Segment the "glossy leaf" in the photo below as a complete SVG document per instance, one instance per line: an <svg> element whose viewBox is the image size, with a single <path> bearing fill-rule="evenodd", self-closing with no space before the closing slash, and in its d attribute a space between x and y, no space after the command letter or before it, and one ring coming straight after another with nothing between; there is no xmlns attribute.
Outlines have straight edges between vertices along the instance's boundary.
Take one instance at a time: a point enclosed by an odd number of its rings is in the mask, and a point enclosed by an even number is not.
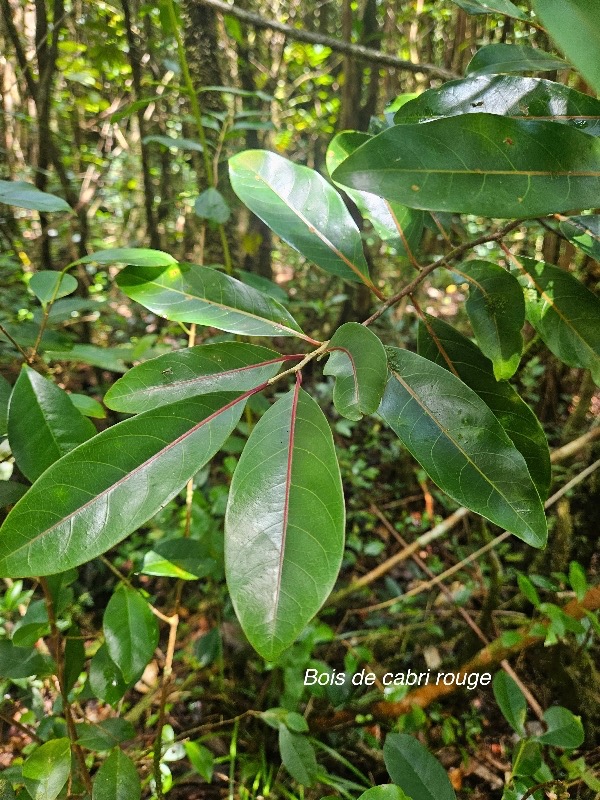
<svg viewBox="0 0 600 800"><path fill-rule="evenodd" d="M525 723L527 711L527 702L521 690L512 677L502 670L495 675L492 686L495 699L503 715L512 728L521 736L525 736Z"/></svg>
<svg viewBox="0 0 600 800"><path fill-rule="evenodd" d="M312 786L317 776L317 763L314 748L304 735L292 732L282 724L279 729L279 748L283 764L292 777L301 784L305 786Z"/></svg>
<svg viewBox="0 0 600 800"><path fill-rule="evenodd" d="M68 394L70 400L78 411L86 417L102 419L106 418L106 412L102 405L93 398L86 395L75 393Z"/></svg>
<svg viewBox="0 0 600 800"><path fill-rule="evenodd" d="M148 604L137 591L122 585L112 594L103 616L103 628L106 643L110 657L119 669L124 679L128 683L138 679L153 655L158 642L158 623Z"/></svg>
<svg viewBox="0 0 600 800"><path fill-rule="evenodd" d="M229 162L232 187L244 204L288 244L326 271L348 280L368 282L368 266L364 255L360 233L340 195L322 176L307 167L295 164L276 154L259 150L248 150L234 156Z"/></svg>
<svg viewBox="0 0 600 800"><path fill-rule="evenodd" d="M30 602L25 614L16 623L13 628L12 639L13 644L18 647L33 647L39 639L50 633L50 627L45 602L42 600Z"/></svg>
<svg viewBox="0 0 600 800"><path fill-rule="evenodd" d="M211 326L233 333L257 336L296 336L306 338L287 310L276 301L239 281L212 268L187 265L178 265L162 271L138 267L126 267L117 278L117 284L126 295L155 313L170 320Z"/></svg>
<svg viewBox="0 0 600 800"><path fill-rule="evenodd" d="M212 779L214 768L214 757L211 751L206 747L200 743L192 741L185 741L184 744L186 754L195 771L209 784Z"/></svg>
<svg viewBox="0 0 600 800"><path fill-rule="evenodd" d="M106 644L102 644L91 660L89 675L89 686L94 695L104 702L114 705L119 702L129 687L118 668L111 659Z"/></svg>
<svg viewBox="0 0 600 800"><path fill-rule="evenodd" d="M55 800L68 780L71 769L71 760L70 743L68 738L59 738L48 741L36 749L23 763L22 772L26 789L33 800Z"/></svg>
<svg viewBox="0 0 600 800"><path fill-rule="evenodd" d="M358 800L411 800L400 787L394 784L384 784L370 789L360 795Z"/></svg>
<svg viewBox="0 0 600 800"><path fill-rule="evenodd" d="M474 392L451 373L422 357L406 350L387 347L391 373L379 412L436 484L456 501L511 532L532 546L541 547L546 543L547 529L543 507L524 460L486 404Z"/></svg>
<svg viewBox="0 0 600 800"><path fill-rule="evenodd" d="M97 434L94 425L76 409L65 391L29 367L24 366L15 384L9 405L8 428L9 439L15 460L22 473L33 482L51 465L68 452Z"/></svg>
<svg viewBox="0 0 600 800"><path fill-rule="evenodd" d="M590 369L595 382L600 386L600 327L598 323L600 316L600 300L571 274L555 266L530 259L524 258L519 260L519 272L522 278L522 283L530 289L526 294L527 317L551 352L569 366Z"/></svg>
<svg viewBox="0 0 600 800"><path fill-rule="evenodd" d="M194 204L194 212L199 217L218 224L224 224L229 220L231 213L230 209L222 194L218 190L213 187L209 187L199 195Z"/></svg>
<svg viewBox="0 0 600 800"><path fill-rule="evenodd" d="M67 211L71 211L71 207L61 198L55 195L39 190L32 184L21 181L12 181L0 180L0 202L17 207L35 210L45 213L50 212Z"/></svg>
<svg viewBox="0 0 600 800"><path fill-rule="evenodd" d="M41 677L52 673L55 667L51 658L43 655L33 647L16 647L10 640L0 640L0 678L17 680L35 675Z"/></svg>
<svg viewBox="0 0 600 800"><path fill-rule="evenodd" d="M143 574L179 578L183 580L194 580L208 575L214 572L215 564L214 560L206 555L206 547L201 541L185 538L160 541L154 545L152 550L145 553L142 570Z"/></svg>
<svg viewBox="0 0 600 800"><path fill-rule="evenodd" d="M245 399L226 392L181 401L134 417L109 428L65 456L47 470L11 511L0 530L0 575L15 577L55 573L86 562L109 549L149 519L184 487L187 482L217 451L228 437L239 420Z"/></svg>
<svg viewBox="0 0 600 800"><path fill-rule="evenodd" d="M8 381L0 374L0 437L5 435L7 432L8 409L10 397L12 391L12 387Z"/></svg>
<svg viewBox="0 0 600 800"><path fill-rule="evenodd" d="M465 305L477 342L481 350L493 363L494 375L497 380L506 380L516 372L520 361L523 345L521 330L525 322L525 303L521 286L512 274L498 265L486 261L472 260L462 264L460 274L464 273L469 279L469 296Z"/></svg>
<svg viewBox="0 0 600 800"><path fill-rule="evenodd" d="M31 290L43 305L60 298L67 296L77 289L77 281L73 276L66 273L50 270L33 273L28 285Z"/></svg>
<svg viewBox="0 0 600 800"><path fill-rule="evenodd" d="M495 415L519 452L524 456L530 474L542 499L546 499L550 487L551 473L549 449L544 431L535 415L513 387L505 382L496 382L491 363L472 342L451 326L437 318L427 317L428 324L462 381L478 394ZM451 368L423 324L419 324L418 353L447 369Z"/></svg>
<svg viewBox="0 0 600 800"><path fill-rule="evenodd" d="M69 630L65 641L64 654L64 682L67 692L70 692L84 670L86 658L84 640L79 629L75 626Z"/></svg>
<svg viewBox="0 0 600 800"><path fill-rule="evenodd" d="M399 109L394 118L397 124L430 121L434 119L464 114L486 113L529 120L550 121L566 124L592 135L600 136L600 101L590 96L558 83L543 79L504 75L474 75L467 78L444 83L441 87L427 90Z"/></svg>
<svg viewBox="0 0 600 800"><path fill-rule="evenodd" d="M411 798L418 798L418 800L456 800L455 793L444 769L438 760L415 738L407 734L389 733L385 741L383 751L385 764L388 772L393 781Z"/></svg>
<svg viewBox="0 0 600 800"><path fill-rule="evenodd" d="M275 282L259 274L244 270L238 269L235 274L239 280L264 294L269 296L281 303L285 304L289 303L290 299L285 290Z"/></svg>
<svg viewBox="0 0 600 800"><path fill-rule="evenodd" d="M79 259L78 263L95 263L103 265L109 265L117 263L121 263L134 266L145 267L167 267L178 263L171 255L162 251L144 248L116 248L98 251Z"/></svg>
<svg viewBox="0 0 600 800"><path fill-rule="evenodd" d="M94 779L93 785L92 800L139 800L141 796L141 782L135 766L131 760L117 747L101 766Z"/></svg>
<svg viewBox="0 0 600 800"><path fill-rule="evenodd" d="M25 493L30 488L26 485L12 480L8 481L0 481L0 508L15 504Z"/></svg>
<svg viewBox="0 0 600 800"><path fill-rule="evenodd" d="M454 3L470 14L485 14L494 13L506 15L517 19L526 20L528 16L509 0L453 0Z"/></svg>
<svg viewBox="0 0 600 800"><path fill-rule="evenodd" d="M472 74L482 75L489 74L552 71L569 68L569 64L560 58L536 48L525 45L494 43L486 46L477 51L467 66L465 71L467 75Z"/></svg>
<svg viewBox="0 0 600 800"><path fill-rule="evenodd" d="M593 88L600 94L600 62L597 43L600 39L600 18L597 5L593 0L533 0L532 4L534 11L553 40Z"/></svg>
<svg viewBox="0 0 600 800"><path fill-rule="evenodd" d="M418 247L423 231L423 212L396 203L395 204L369 193L346 189L344 190L353 201L364 218L370 221L379 237L384 241L392 245L400 252L406 252L406 243L412 251ZM333 138L328 147L326 157L327 168L330 174L353 152L360 146L372 138L369 134L355 131L344 131Z"/></svg>
<svg viewBox="0 0 600 800"><path fill-rule="evenodd" d="M580 717L576 716L567 709L559 706L553 706L546 710L543 716L544 720L548 727L546 733L539 737L539 741L544 744L551 745L567 749L573 749L579 747L584 741L584 731Z"/></svg>
<svg viewBox="0 0 600 800"><path fill-rule="evenodd" d="M385 350L380 340L369 328L354 322L349 322L338 328L329 342L327 352L331 354L322 373L336 377L333 395L334 404L339 413L351 420L360 420L364 414L371 414L377 411L387 380L387 360Z"/></svg>
<svg viewBox="0 0 600 800"><path fill-rule="evenodd" d="M323 413L313 399L297 386L270 407L253 429L233 476L225 520L225 554L227 581L235 610L250 643L266 660L275 660L284 649L289 646L319 609L333 587L340 567L344 544L345 513L341 481L331 432Z"/></svg>
<svg viewBox="0 0 600 800"><path fill-rule="evenodd" d="M121 743L132 739L136 736L133 724L122 718L116 717L103 720L95 724L89 723L76 723L77 742L83 747L98 752L110 750Z"/></svg>
<svg viewBox="0 0 600 800"><path fill-rule="evenodd" d="M568 220L561 220L558 226L559 231L577 247L597 261L600 261L600 215L571 216Z"/></svg>
<svg viewBox="0 0 600 800"><path fill-rule="evenodd" d="M332 178L341 184L417 208L459 212L484 216L517 218L537 216L569 209L593 207L597 203L600 172L600 140L565 125L500 117L488 114L471 114L434 120L428 123L398 125L386 130L363 145L346 159L334 173Z"/></svg>
<svg viewBox="0 0 600 800"><path fill-rule="evenodd" d="M286 357L261 346L237 342L228 342L208 345L201 345L169 353L135 366L111 386L104 399L107 406L118 411L134 413L146 411L177 400L218 391L247 391L260 385L278 372Z"/></svg>

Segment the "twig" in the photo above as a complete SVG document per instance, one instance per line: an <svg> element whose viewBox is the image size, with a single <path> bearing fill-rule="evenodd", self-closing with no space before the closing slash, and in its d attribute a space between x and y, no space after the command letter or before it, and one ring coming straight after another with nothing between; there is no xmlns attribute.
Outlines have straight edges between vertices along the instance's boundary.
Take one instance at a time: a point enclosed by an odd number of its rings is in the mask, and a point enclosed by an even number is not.
<svg viewBox="0 0 600 800"><path fill-rule="evenodd" d="M399 302L403 298L413 293L416 289L428 275L440 266L446 266L447 262L462 255L477 246L488 242L499 241L511 231L520 225L522 221L518 220L512 222L493 233L486 234L456 247L448 253L423 268L419 274L400 291L384 302L377 311L362 323L365 327L371 324L381 316L388 309Z"/></svg>
<svg viewBox="0 0 600 800"><path fill-rule="evenodd" d="M337 52L355 56L365 60L414 73L428 73L434 76L450 79L460 77L455 73L428 63L416 63L361 45L339 40L326 35L290 26L218 0L194 0L199 4L210 7L224 14L229 15L248 23L257 28L273 30L280 32L295 40L328 47Z"/></svg>
<svg viewBox="0 0 600 800"><path fill-rule="evenodd" d="M13 345L19 351L27 362L29 357L25 351L12 336L0 323L0 331Z"/></svg>
<svg viewBox="0 0 600 800"><path fill-rule="evenodd" d="M62 647L62 638L57 623L54 601L46 577L40 577L39 581L44 593L51 633L54 644L56 667L56 674L63 705L63 710L72 747L78 763L81 776L87 791L91 796L92 790L92 784L90 775L86 765L83 751L77 740L77 735L70 702L65 681L64 666Z"/></svg>

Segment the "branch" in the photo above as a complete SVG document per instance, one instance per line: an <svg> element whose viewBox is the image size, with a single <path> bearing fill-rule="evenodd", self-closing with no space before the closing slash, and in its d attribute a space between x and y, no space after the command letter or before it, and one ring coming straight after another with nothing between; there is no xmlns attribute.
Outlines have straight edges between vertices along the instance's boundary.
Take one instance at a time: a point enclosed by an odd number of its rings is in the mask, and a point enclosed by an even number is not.
<svg viewBox="0 0 600 800"><path fill-rule="evenodd" d="M512 230L522 224L522 220L516 220L490 234L485 234L478 238L462 244L456 247L448 253L423 268L417 277L410 282L399 292L391 297L370 317L361 324L368 326L382 315L386 310L399 302L402 298L413 293L423 280L432 272L440 266L447 266L447 262L462 255L474 247L488 242L499 241Z"/></svg>
<svg viewBox="0 0 600 800"><path fill-rule="evenodd" d="M330 48L335 51L354 56L373 62L414 73L428 73L434 76L449 79L458 78L456 74L446 69L425 63L414 63L380 51L357 44L341 41L326 35L293 27L248 11L241 9L220 0L195 0L196 3L210 7L223 14L229 15L248 23L257 28L274 30L283 33L293 39L312 44L322 45Z"/></svg>

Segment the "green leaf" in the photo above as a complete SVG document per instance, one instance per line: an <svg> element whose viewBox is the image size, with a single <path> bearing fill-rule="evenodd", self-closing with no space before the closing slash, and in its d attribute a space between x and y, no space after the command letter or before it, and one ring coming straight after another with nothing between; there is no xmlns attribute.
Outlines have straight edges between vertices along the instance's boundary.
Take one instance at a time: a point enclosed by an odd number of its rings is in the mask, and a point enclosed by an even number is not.
<svg viewBox="0 0 600 800"><path fill-rule="evenodd" d="M75 408L82 414L88 417L102 419L106 418L106 411L100 403L94 399L86 395L76 393L72 393L68 395Z"/></svg>
<svg viewBox="0 0 600 800"><path fill-rule="evenodd" d="M179 578L183 580L194 580L208 575L214 572L215 564L214 560L206 555L206 547L201 541L184 538L178 538L159 542L155 544L153 550L145 553L142 570L143 574Z"/></svg>
<svg viewBox="0 0 600 800"><path fill-rule="evenodd" d="M600 140L565 125L500 117L488 114L470 114L418 124L397 125L384 131L357 149L334 172L333 179L341 184L416 208L459 212L484 216L518 218L538 216L573 209L594 207L597 202L600 171Z"/></svg>
<svg viewBox="0 0 600 800"><path fill-rule="evenodd" d="M470 14L483 14L496 13L506 15L517 19L524 20L528 19L527 15L525 14L509 0L453 0L454 3ZM413 799L418 800L418 798Z"/></svg>
<svg viewBox="0 0 600 800"><path fill-rule="evenodd" d="M0 640L0 677L15 680L30 677L35 675L41 677L53 673L54 665L52 659L39 653L36 649L28 647L16 647L10 640Z"/></svg>
<svg viewBox="0 0 600 800"><path fill-rule="evenodd" d="M240 281L284 304L288 304L290 299L285 291L275 282L258 274L244 270L238 269L236 275Z"/></svg>
<svg viewBox="0 0 600 800"><path fill-rule="evenodd" d="M33 800L55 800L68 780L71 769L71 760L70 743L68 738L58 738L45 743L36 749L23 763L22 772L25 785L28 792Z"/></svg>
<svg viewBox="0 0 600 800"><path fill-rule="evenodd" d="M231 213L229 206L220 192L213 187L209 187L199 195L194 204L194 212L199 217L218 224L224 224L229 220Z"/></svg>
<svg viewBox="0 0 600 800"><path fill-rule="evenodd" d="M77 281L73 276L65 273L49 270L34 273L29 282L28 286L43 305L55 300L66 296L74 292L77 288Z"/></svg>
<svg viewBox="0 0 600 800"><path fill-rule="evenodd" d="M134 763L117 747L101 766L94 779L93 785L92 800L141 800L141 782Z"/></svg>
<svg viewBox="0 0 600 800"><path fill-rule="evenodd" d="M12 643L18 647L25 647L34 646L37 641L42 637L47 635L50 631L49 621L45 603L42 599L30 603L24 616L20 618L13 628Z"/></svg>
<svg viewBox="0 0 600 800"><path fill-rule="evenodd" d="M358 800L411 800L400 787L393 784L384 784L370 789L360 795Z"/></svg>
<svg viewBox="0 0 600 800"><path fill-rule="evenodd" d="M422 357L406 350L387 347L391 373L379 412L436 484L456 501L511 532L532 546L543 547L547 538L547 527L543 507L523 457L514 446L495 416L477 394L451 373Z"/></svg>
<svg viewBox="0 0 600 800"><path fill-rule="evenodd" d="M84 563L111 548L149 519L184 487L189 479L217 452L235 427L243 409L245 396L236 397L230 393L218 393L185 400L144 413L109 428L65 456L47 470L11 511L0 530L0 575L15 577L55 573Z"/></svg>
<svg viewBox="0 0 600 800"><path fill-rule="evenodd" d="M521 690L512 677L502 670L495 674L492 686L495 699L504 717L514 730L521 736L525 736L525 723L527 711L527 702Z"/></svg>
<svg viewBox="0 0 600 800"><path fill-rule="evenodd" d="M320 406L297 386L271 406L253 429L233 476L225 520L225 553L227 580L234 607L245 633L253 647L267 660L275 660L294 640L319 609L333 587L341 562L344 544L345 513L341 480L331 432Z"/></svg>
<svg viewBox="0 0 600 800"><path fill-rule="evenodd" d="M67 692L71 690L77 681L85 666L86 657L84 641L80 631L77 627L73 627L69 632L65 642L64 653L64 681Z"/></svg>
<svg viewBox="0 0 600 800"><path fill-rule="evenodd" d="M61 361L85 363L106 370L121 373L128 371L124 359L129 357L130 349L118 347L109 348L88 344L76 344L64 351L49 349L44 351L44 357L48 362Z"/></svg>
<svg viewBox="0 0 600 800"><path fill-rule="evenodd" d="M569 64L559 57L530 46L513 44L495 43L486 46L477 51L467 66L465 71L467 75L478 75L536 71L551 71L569 68Z"/></svg>
<svg viewBox="0 0 600 800"><path fill-rule="evenodd" d="M67 453L96 434L95 426L75 408L66 392L31 368L24 365L12 391L9 407L8 426L9 441L15 460L21 471L30 481L34 481L50 466Z"/></svg>
<svg viewBox="0 0 600 800"><path fill-rule="evenodd" d="M532 7L553 40L593 88L600 94L600 62L597 43L600 39L600 20L597 5L593 0L533 0Z"/></svg>
<svg viewBox="0 0 600 800"><path fill-rule="evenodd" d="M117 248L98 251L88 255L80 259L75 263L96 263L102 265L111 265L117 263L123 263L129 265L143 267L165 267L177 264L177 261L170 255L162 251L144 248Z"/></svg>
<svg viewBox="0 0 600 800"><path fill-rule="evenodd" d="M600 327L598 323L600 316L600 300L571 274L553 265L523 257L518 261L522 284L530 289L526 294L526 310L528 319L544 342L554 355L569 366L590 369L595 383L600 385Z"/></svg>
<svg viewBox="0 0 600 800"><path fill-rule="evenodd" d="M406 734L391 733L387 736L383 750L385 765L393 781L411 798L422 800L456 800L456 796L446 773L439 761L415 738Z"/></svg>
<svg viewBox="0 0 600 800"><path fill-rule="evenodd" d="M137 591L122 585L112 594L103 616L103 627L105 639L109 654L112 660L119 669L125 681L130 683L138 679L153 656L158 640L159 633L157 620L147 603Z"/></svg>
<svg viewBox="0 0 600 800"><path fill-rule="evenodd" d="M31 184L21 181L12 181L0 180L0 202L17 207L46 212L71 211L71 207L61 198L55 195L41 191Z"/></svg>
<svg viewBox="0 0 600 800"><path fill-rule="evenodd" d="M321 175L307 167L295 164L276 154L259 150L249 150L236 154L229 162L231 185L243 203L289 245L326 271L350 281L360 281L369 284L368 267L363 251L360 233L341 197Z"/></svg>
<svg viewBox="0 0 600 800"><path fill-rule="evenodd" d="M323 371L327 375L334 375L336 379L333 394L334 404L339 413L351 420L360 420L364 414L371 414L377 411L387 380L387 360L384 348L380 340L369 328L354 322L349 322L338 328L329 342L327 352L331 354Z"/></svg>
<svg viewBox="0 0 600 800"><path fill-rule="evenodd" d="M548 727L546 733L539 737L538 741L544 744L551 745L567 749L573 749L579 747L584 741L584 731L580 717L576 716L566 708L559 706L552 706L544 713L543 717Z"/></svg>
<svg viewBox="0 0 600 800"><path fill-rule="evenodd" d="M98 724L84 723L76 723L77 742L84 748L98 752L110 750L121 743L134 738L136 734L133 725L125 719L119 718L111 718L100 721Z"/></svg>
<svg viewBox="0 0 600 800"><path fill-rule="evenodd" d="M283 764L291 776L301 785L310 786L315 782L318 768L314 748L304 735L292 732L283 724L279 729L279 748Z"/></svg>
<svg viewBox="0 0 600 800"><path fill-rule="evenodd" d="M434 119L473 113L486 113L528 120L551 121L572 126L591 135L600 136L600 101L594 98L563 85L542 79L501 75L481 75L448 82L437 88L427 90L400 108L393 119L398 124L430 121Z"/></svg>
<svg viewBox="0 0 600 800"><path fill-rule="evenodd" d="M94 695L104 702L113 705L119 702L129 687L118 668L111 659L106 644L103 644L90 661L89 684Z"/></svg>
<svg viewBox="0 0 600 800"><path fill-rule="evenodd" d="M13 505L25 494L29 487L27 485L12 481L0 481L0 509L10 505Z"/></svg>
<svg viewBox="0 0 600 800"><path fill-rule="evenodd" d="M201 345L169 353L135 366L111 386L104 399L106 406L117 411L134 413L146 411L177 400L218 391L247 391L260 385L276 374L286 358L274 351L260 346L237 342L228 342L208 345Z"/></svg>
<svg viewBox="0 0 600 800"><path fill-rule="evenodd" d="M181 150L188 150L200 152L203 152L203 147L199 142L186 138L176 138L164 135L150 135L143 138L143 143L157 143L170 148Z"/></svg>
<svg viewBox="0 0 600 800"><path fill-rule="evenodd" d="M200 743L187 740L184 744L185 750L192 766L199 775L209 784L212 780L214 765L214 757L211 751L206 747Z"/></svg>
<svg viewBox="0 0 600 800"><path fill-rule="evenodd" d="M569 567L569 582L572 588L575 592L578 600L581 602L586 594L588 587L588 583L585 571L581 564L576 561L571 561Z"/></svg>
<svg viewBox="0 0 600 800"><path fill-rule="evenodd" d="M521 573L518 573L517 578L519 589L523 595L535 608L539 608L541 603L537 590L531 580L525 575Z"/></svg>
<svg viewBox="0 0 600 800"><path fill-rule="evenodd" d="M461 265L460 275L465 274L469 283L469 296L466 303L466 310L481 351L493 362L494 375L497 380L508 380L516 371L520 361L523 345L521 330L525 322L525 302L520 284L508 271L497 265L486 261L472 260Z"/></svg>
<svg viewBox="0 0 600 800"><path fill-rule="evenodd" d="M558 230L577 247L597 261L600 261L600 215L571 216L568 220L562 220L558 225Z"/></svg>
<svg viewBox="0 0 600 800"><path fill-rule="evenodd" d="M7 432L8 409L10 397L12 390L11 384L0 374L0 437L5 435Z"/></svg>
<svg viewBox="0 0 600 800"><path fill-rule="evenodd" d="M514 776L527 777L533 777L542 766L542 761L541 748L537 742L528 739L520 743L513 760L512 773Z"/></svg>
<svg viewBox="0 0 600 800"><path fill-rule="evenodd" d="M494 377L491 363L470 340L442 320L428 316L428 324L462 381L477 393L491 410L525 460L531 476L542 500L548 496L551 478L550 456L546 437L543 429L535 415L512 386L505 382L497 382ZM424 325L419 323L418 353L448 370L449 365Z"/></svg>
<svg viewBox="0 0 600 800"><path fill-rule="evenodd" d="M294 336L307 339L287 310L276 301L239 281L214 269L181 264L162 271L137 267L126 267L117 278L117 284L126 295L155 313L170 320L212 326L229 332L253 336Z"/></svg>
<svg viewBox="0 0 600 800"><path fill-rule="evenodd" d="M363 217L370 221L379 237L401 252L406 252L405 244L412 250L416 249L420 242L423 230L423 212L396 203L392 203L369 193L346 189L346 192L356 205ZM333 138L328 147L326 158L328 172L332 174L345 159L360 146L372 138L369 134L351 131L344 131Z"/></svg>

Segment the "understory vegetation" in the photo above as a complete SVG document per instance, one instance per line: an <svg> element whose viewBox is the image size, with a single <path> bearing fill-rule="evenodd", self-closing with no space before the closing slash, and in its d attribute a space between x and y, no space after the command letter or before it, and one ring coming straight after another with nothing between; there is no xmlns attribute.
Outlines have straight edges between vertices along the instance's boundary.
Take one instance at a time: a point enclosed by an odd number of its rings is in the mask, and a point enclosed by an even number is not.
<svg viewBox="0 0 600 800"><path fill-rule="evenodd" d="M0 0L0 279L0 798L8 800L206 800L458 800L591 800L600 798L600 549L600 300L600 18L593 0L347 0L332 2L183 0L87 2L79 0Z"/></svg>

